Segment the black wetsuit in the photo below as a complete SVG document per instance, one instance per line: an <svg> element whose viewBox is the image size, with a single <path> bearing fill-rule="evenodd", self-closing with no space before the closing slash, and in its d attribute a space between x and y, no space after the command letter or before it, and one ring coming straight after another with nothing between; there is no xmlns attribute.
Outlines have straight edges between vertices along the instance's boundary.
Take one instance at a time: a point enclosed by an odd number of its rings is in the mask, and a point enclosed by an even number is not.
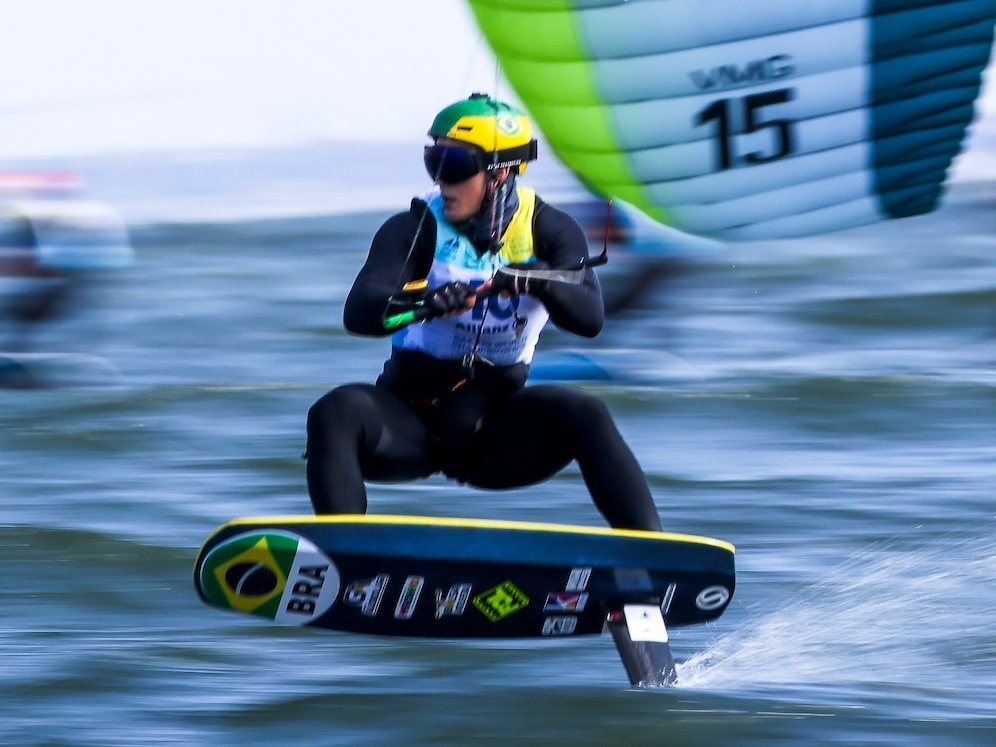
<svg viewBox="0 0 996 747"><path fill-rule="evenodd" d="M478 361L469 373L460 360L443 360L421 352L394 348L376 384L348 384L332 390L313 405L308 414L307 477L310 497L316 514L366 512L365 481L404 481L439 473L483 489L507 489L541 482L576 460L595 505L613 527L660 530L660 521L644 475L602 401L582 390L552 385L526 385L528 365L495 366ZM403 283L426 276L435 249L437 224L423 202L415 199L410 210L393 216L380 228L345 303L344 324L351 333L387 336L382 320L390 299ZM566 331L588 337L596 336L604 323L601 291L594 273L587 269L583 283L549 282L539 296L555 325ZM589 254L582 228L571 217L537 198L533 224L534 254L553 268L577 268Z"/></svg>

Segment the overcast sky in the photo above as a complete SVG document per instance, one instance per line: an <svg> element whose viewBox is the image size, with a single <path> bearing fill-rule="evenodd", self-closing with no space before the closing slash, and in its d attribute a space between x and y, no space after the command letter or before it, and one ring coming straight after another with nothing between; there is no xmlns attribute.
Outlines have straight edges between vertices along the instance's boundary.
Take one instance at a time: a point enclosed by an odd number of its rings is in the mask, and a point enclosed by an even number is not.
<svg viewBox="0 0 996 747"><path fill-rule="evenodd" d="M320 139L423 139L427 116L476 87L494 88L495 64L461 0L73 0L0 0L3 20L0 31L0 158L88 151L297 142Z"/></svg>
<svg viewBox="0 0 996 747"><path fill-rule="evenodd" d="M0 159L125 150L282 144L334 139L421 141L428 122L438 108L475 90L496 91L495 63L462 0L75 0L0 0L3 22L0 33ZM990 80L983 109L987 130L996 117L996 84ZM504 98L515 98L504 83L496 88Z"/></svg>

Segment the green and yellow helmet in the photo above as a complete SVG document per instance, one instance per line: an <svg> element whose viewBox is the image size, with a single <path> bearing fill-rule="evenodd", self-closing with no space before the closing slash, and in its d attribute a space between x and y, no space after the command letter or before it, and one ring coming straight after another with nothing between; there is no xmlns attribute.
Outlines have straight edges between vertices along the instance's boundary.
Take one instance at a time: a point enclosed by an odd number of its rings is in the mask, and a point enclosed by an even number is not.
<svg viewBox="0 0 996 747"><path fill-rule="evenodd" d="M487 169L492 170L500 168L516 166L518 175L526 170L527 162L537 158L537 142L532 135L532 123L524 112L508 104L499 101L484 93L474 93L469 98L447 106L437 114L428 132L433 139L446 138L465 142L481 148L488 158Z"/></svg>

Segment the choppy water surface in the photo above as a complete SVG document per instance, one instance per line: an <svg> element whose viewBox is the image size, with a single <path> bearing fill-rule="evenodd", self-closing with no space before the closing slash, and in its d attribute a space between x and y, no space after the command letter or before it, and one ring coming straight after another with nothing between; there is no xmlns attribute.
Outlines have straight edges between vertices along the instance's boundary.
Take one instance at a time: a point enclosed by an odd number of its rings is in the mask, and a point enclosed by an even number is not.
<svg viewBox="0 0 996 747"><path fill-rule="evenodd" d="M631 691L610 639L497 643L391 640L289 629L203 607L190 583L194 553L215 526L236 515L308 512L303 466L304 415L311 402L335 384L375 377L388 343L345 336L340 324L342 300L383 212L262 222L135 227L136 264L99 281L77 314L38 333L38 349L87 355L53 387L0 390L0 559L5 579L0 591L0 742L6 745L485 744L991 744L996 730L996 265L996 194L991 187L966 185L936 215L809 240L750 244L677 262L641 306L616 315L595 342L546 334L535 374L546 379L570 376L607 399L649 476L666 528L728 539L738 547L738 589L731 607L717 624L674 632L681 684L671 691ZM575 470L546 484L510 493L480 493L435 479L411 486L371 487L372 511L600 524ZM620 261L602 274L608 285L621 280Z"/></svg>

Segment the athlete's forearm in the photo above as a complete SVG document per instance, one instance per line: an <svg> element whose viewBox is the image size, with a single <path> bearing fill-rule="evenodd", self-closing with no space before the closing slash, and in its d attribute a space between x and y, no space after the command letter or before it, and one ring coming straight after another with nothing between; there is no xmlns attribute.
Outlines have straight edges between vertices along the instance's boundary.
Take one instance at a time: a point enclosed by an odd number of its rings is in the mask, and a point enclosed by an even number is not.
<svg viewBox="0 0 996 747"><path fill-rule="evenodd" d="M551 281L540 297L548 311L552 322L558 327L566 331L586 337L594 337L601 331L604 321L604 308L600 287L593 271L589 269L585 271L585 283L575 284Z"/></svg>
<svg viewBox="0 0 996 747"><path fill-rule="evenodd" d="M356 334L383 336L391 333L383 326L383 319L389 308L389 301L405 283L414 279L415 258L425 237L420 235L418 245L413 248L413 238L417 229L416 219L412 212L397 214L386 221L374 236L366 261L358 274L346 299L343 314L344 325L347 330ZM434 226L423 226L422 231L426 233L430 227L434 233Z"/></svg>
<svg viewBox="0 0 996 747"><path fill-rule="evenodd" d="M593 337L599 333L604 321L604 309L600 285L592 269L586 269L583 283L549 282L540 297L548 311L552 322L563 330L586 337ZM536 222L537 256L555 269L576 269L589 257L587 241L581 228L574 219L561 211L544 204L537 213Z"/></svg>

